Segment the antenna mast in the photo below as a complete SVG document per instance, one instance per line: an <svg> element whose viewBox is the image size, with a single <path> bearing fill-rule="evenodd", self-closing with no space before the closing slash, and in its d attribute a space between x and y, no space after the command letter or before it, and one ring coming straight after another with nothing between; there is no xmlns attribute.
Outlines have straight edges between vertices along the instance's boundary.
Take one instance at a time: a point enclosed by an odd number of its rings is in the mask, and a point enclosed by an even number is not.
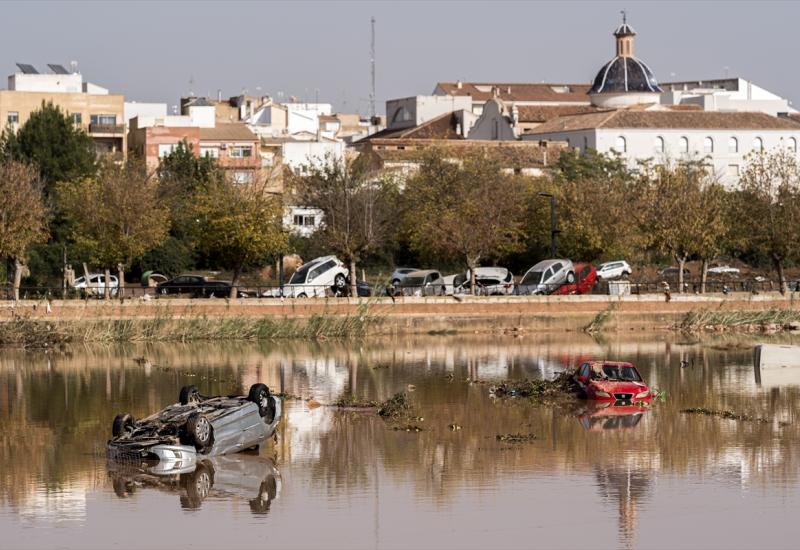
<svg viewBox="0 0 800 550"><path fill-rule="evenodd" d="M376 116L376 83L375 60L375 19L374 15L371 19L371 42L370 53L371 75L370 109L370 115L372 119Z"/></svg>

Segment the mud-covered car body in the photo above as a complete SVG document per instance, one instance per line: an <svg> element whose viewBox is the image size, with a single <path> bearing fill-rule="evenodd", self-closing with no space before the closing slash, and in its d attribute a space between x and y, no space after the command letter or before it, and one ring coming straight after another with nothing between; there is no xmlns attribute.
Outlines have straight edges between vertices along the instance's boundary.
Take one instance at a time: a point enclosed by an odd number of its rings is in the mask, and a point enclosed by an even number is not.
<svg viewBox="0 0 800 550"><path fill-rule="evenodd" d="M176 462L166 467L160 463L108 459L107 470L115 492L119 498L132 498L140 489L154 489L179 495L181 507L191 509L199 508L204 500L210 496L216 498L240 498L248 500L253 513L266 513L272 501L279 496L282 483L281 476L272 459L252 454L242 454L224 456L202 457L189 466Z"/></svg>
<svg viewBox="0 0 800 550"><path fill-rule="evenodd" d="M625 403L649 402L653 399L648 387L638 370L631 363L625 362L597 361L588 361L577 368L573 376L583 395L589 400Z"/></svg>
<svg viewBox="0 0 800 550"><path fill-rule="evenodd" d="M201 455L213 456L236 452L257 446L273 435L281 416L281 400L269 394L268 388L262 384L254 384L248 396L204 397L192 386L186 386L181 390L179 401L144 419L136 420L128 414L118 415L114 422L111 439L107 446L109 458L135 458L149 460L158 460L166 464L177 461L187 467Z"/></svg>

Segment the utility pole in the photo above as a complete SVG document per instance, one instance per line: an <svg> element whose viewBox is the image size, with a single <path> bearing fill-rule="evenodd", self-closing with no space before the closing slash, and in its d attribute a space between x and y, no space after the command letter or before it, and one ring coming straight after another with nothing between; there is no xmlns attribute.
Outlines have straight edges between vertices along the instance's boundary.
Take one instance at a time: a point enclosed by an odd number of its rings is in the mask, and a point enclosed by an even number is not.
<svg viewBox="0 0 800 550"><path fill-rule="evenodd" d="M371 19L371 42L370 53L371 75L370 107L370 116L372 120L376 115L376 82L375 59L375 19L374 15Z"/></svg>

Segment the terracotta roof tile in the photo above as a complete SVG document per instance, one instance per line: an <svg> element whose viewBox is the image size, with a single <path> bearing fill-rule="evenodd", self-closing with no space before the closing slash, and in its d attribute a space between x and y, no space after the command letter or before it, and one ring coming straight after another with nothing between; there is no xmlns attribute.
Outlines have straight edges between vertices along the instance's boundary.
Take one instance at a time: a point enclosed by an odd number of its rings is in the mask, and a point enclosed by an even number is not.
<svg viewBox="0 0 800 550"><path fill-rule="evenodd" d="M249 130L245 124L233 123L219 123L213 128L200 128L200 141L257 141L258 137Z"/></svg>
<svg viewBox="0 0 800 550"><path fill-rule="evenodd" d="M558 117L563 116L588 113L597 112L599 108L589 105L573 105L559 106L537 105L519 105L517 108L520 122L545 122Z"/></svg>
<svg viewBox="0 0 800 550"><path fill-rule="evenodd" d="M402 129L384 129L361 140L362 141L368 141L374 139L398 139L405 138L428 139L441 139L456 140L464 138L456 131L459 121L455 113L446 113L421 124L420 125Z"/></svg>

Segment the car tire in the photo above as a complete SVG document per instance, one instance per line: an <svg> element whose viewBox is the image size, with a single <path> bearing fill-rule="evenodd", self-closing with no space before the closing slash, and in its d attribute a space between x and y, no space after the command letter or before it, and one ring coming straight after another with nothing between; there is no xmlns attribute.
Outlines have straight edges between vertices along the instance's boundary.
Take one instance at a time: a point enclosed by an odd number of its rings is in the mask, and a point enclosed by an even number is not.
<svg viewBox="0 0 800 550"><path fill-rule="evenodd" d="M179 403L182 405L186 405L199 396L199 390L193 385L187 385L182 387L179 393Z"/></svg>
<svg viewBox="0 0 800 550"><path fill-rule="evenodd" d="M186 427L187 433L190 443L194 445L199 452L203 452L210 447L213 441L213 427L208 419L200 413L193 413L187 421Z"/></svg>
<svg viewBox="0 0 800 550"><path fill-rule="evenodd" d="M132 431L135 426L135 419L130 413L120 413L114 419L112 425L112 436L115 438L120 436L129 431Z"/></svg>
<svg viewBox="0 0 800 550"><path fill-rule="evenodd" d="M347 280L344 275L340 273L335 276L334 281L334 289L342 291L347 288Z"/></svg>
<svg viewBox="0 0 800 550"><path fill-rule="evenodd" d="M201 504L208 496L214 483L214 469L206 460L198 463L194 471L181 476L180 482L186 492L186 501L181 500L185 507L191 509L199 508Z"/></svg>
<svg viewBox="0 0 800 550"><path fill-rule="evenodd" d="M295 297L299 298L303 298L304 299L308 297L306 293L300 293Z"/></svg>
<svg viewBox="0 0 800 550"><path fill-rule="evenodd" d="M248 400L256 404L259 410L259 414L262 418L267 417L268 424L271 423L275 415L275 405L270 393L268 386L262 383L256 383L250 387L248 395Z"/></svg>
<svg viewBox="0 0 800 550"><path fill-rule="evenodd" d="M571 271L567 274L566 280L567 284L574 284L576 280L575 273Z"/></svg>

